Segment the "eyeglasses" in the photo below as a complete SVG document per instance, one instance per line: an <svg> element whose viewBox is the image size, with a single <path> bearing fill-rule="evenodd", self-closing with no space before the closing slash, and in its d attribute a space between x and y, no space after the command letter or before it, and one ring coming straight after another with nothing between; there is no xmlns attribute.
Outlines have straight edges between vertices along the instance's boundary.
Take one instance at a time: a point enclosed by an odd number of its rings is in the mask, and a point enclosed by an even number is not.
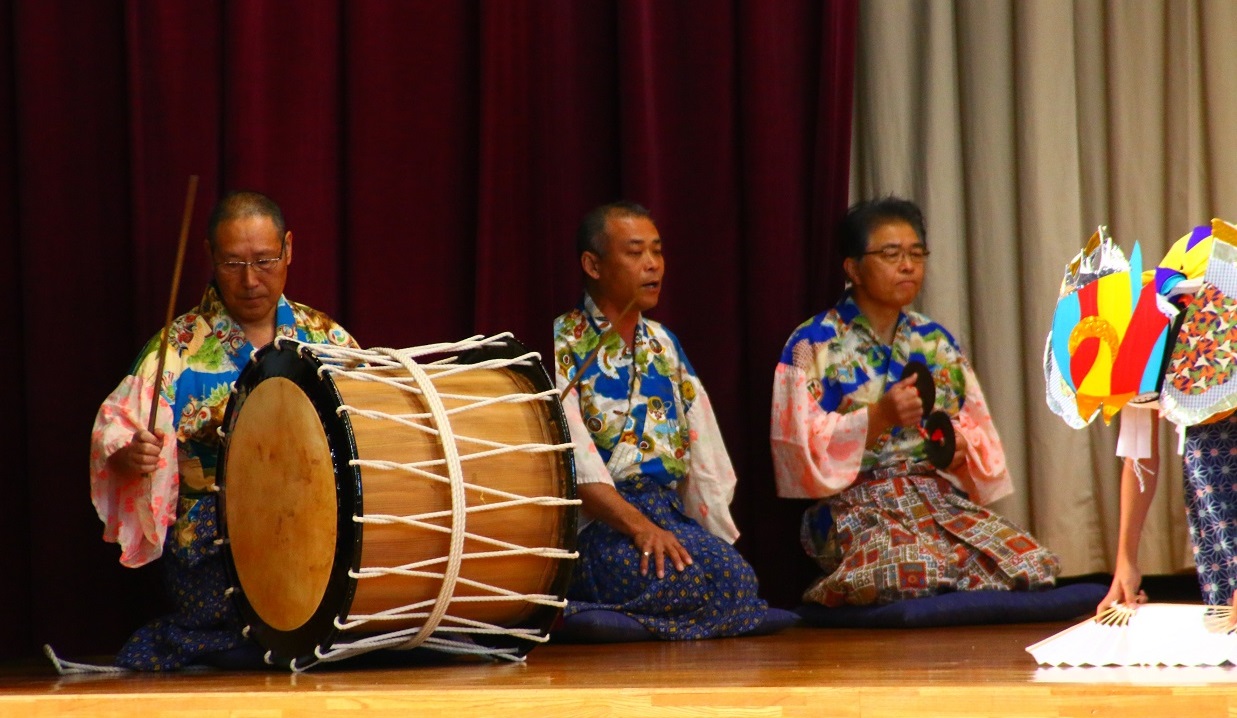
<svg viewBox="0 0 1237 718"><path fill-rule="evenodd" d="M884 262L891 265L900 264L906 257L914 264L923 264L931 253L922 245L913 245L909 247L889 246L876 250L863 252L862 255L876 255Z"/></svg>
<svg viewBox="0 0 1237 718"><path fill-rule="evenodd" d="M271 258L266 258L250 261L235 261L219 262L214 265L218 274L229 276L240 276L246 268L251 268L261 275L274 271L284 258L286 249L286 239L281 244L281 248L279 256Z"/></svg>

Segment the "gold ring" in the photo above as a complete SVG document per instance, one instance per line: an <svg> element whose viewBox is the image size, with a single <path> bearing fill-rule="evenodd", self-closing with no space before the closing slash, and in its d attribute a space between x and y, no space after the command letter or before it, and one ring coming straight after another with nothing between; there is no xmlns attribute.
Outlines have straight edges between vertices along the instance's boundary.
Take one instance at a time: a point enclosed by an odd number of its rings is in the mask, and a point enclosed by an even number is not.
<svg viewBox="0 0 1237 718"><path fill-rule="evenodd" d="M648 557L652 554L651 553L650 551L644 551L643 554L643 556Z"/></svg>

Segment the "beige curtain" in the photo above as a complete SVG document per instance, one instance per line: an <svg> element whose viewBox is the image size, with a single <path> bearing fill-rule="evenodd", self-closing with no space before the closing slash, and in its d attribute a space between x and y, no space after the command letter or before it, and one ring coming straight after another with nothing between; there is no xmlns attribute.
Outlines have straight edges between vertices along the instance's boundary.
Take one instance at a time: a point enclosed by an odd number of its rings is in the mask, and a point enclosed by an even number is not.
<svg viewBox="0 0 1237 718"><path fill-rule="evenodd" d="M1237 222L1237 174L1225 171L1237 157L1237 56L1230 43L1237 34L1237 2L1168 0L862 0L851 193L854 198L893 193L913 198L924 208L932 254L920 308L956 333L980 376L1000 430L1018 491L995 508L1028 528L1061 556L1066 576L1111 570L1117 535L1119 464L1114 455L1116 424L1073 431L1048 409L1044 400L1043 349L1065 264L1102 223L1127 253L1140 241L1146 265L1156 264L1173 241L1214 216ZM1161 482L1140 549L1143 573L1167 573L1192 568L1182 497L1181 465L1174 432L1163 424Z"/></svg>

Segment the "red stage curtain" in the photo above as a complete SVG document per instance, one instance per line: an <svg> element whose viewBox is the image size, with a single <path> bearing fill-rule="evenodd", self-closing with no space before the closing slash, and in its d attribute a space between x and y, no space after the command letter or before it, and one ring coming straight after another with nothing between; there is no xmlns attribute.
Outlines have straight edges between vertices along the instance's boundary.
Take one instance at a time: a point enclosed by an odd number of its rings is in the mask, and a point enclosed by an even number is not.
<svg viewBox="0 0 1237 718"><path fill-rule="evenodd" d="M619 197L650 207L666 242L668 273L662 304L653 315L676 331L710 391L741 479L734 510L765 595L779 605L792 605L812 572L797 545L798 506L774 498L766 430L773 366L791 329L831 301L842 285L831 228L846 204L856 1L554 0L474 3L463 0L249 0L238 2L0 0L0 202L0 285L18 341L9 354L15 374L3 426L10 440L0 532L7 544L0 567L8 575L0 657L31 655L45 641L70 654L110 652L159 605L157 571L121 569L87 498L87 442L95 410L163 320L187 176L196 173L202 181L177 311L194 305L210 272L202 241L207 211L222 191L240 186L262 190L281 203L297 242L287 295L335 315L366 345L407 346L505 330L548 353L552 318L577 302L581 286L572 230L589 207Z"/></svg>

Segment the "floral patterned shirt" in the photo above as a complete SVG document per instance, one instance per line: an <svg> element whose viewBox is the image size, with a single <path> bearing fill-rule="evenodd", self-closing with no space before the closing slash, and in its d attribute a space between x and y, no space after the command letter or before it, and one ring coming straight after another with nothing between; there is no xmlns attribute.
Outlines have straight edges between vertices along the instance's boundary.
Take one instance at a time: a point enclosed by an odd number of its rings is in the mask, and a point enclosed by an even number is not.
<svg viewBox="0 0 1237 718"><path fill-rule="evenodd" d="M891 346L882 343L848 291L836 306L799 325L787 342L775 373L771 428L771 440L778 494L790 498L819 498L831 496L851 486L859 472L925 460L924 439L915 429L896 427L880 435L872 448L865 448L869 408L899 379L907 362L920 361L928 367L936 384L935 409L949 413L956 431L967 440L967 461L957 472L939 472L978 503L987 504L1013 491L1003 452L975 374L948 330L919 313L900 313Z"/></svg>
<svg viewBox="0 0 1237 718"><path fill-rule="evenodd" d="M632 347L614 332L606 333L611 324L586 292L580 306L556 319L554 330L556 380L560 391L569 384L590 353L601 343L597 357L563 402L574 445L578 483L616 483L642 476L678 490L689 514L714 534L731 542L739 537L728 510L737 480L707 395L676 337L658 322L639 317Z"/></svg>
<svg viewBox="0 0 1237 718"><path fill-rule="evenodd" d="M242 327L230 317L213 284L208 287L198 307L174 320L171 330L171 349L165 361L156 426L165 434L165 445L159 468L151 476L133 480L112 475L106 460L147 424L162 333L156 334L141 351L129 374L102 404L92 432L91 463L92 500L104 525L104 539L122 545L121 564L138 567L161 556L167 526L181 518L176 535L191 541L193 506L213 483L220 428L233 384L255 349L245 337ZM307 342L357 346L351 336L327 315L281 297L277 306L275 336Z"/></svg>

